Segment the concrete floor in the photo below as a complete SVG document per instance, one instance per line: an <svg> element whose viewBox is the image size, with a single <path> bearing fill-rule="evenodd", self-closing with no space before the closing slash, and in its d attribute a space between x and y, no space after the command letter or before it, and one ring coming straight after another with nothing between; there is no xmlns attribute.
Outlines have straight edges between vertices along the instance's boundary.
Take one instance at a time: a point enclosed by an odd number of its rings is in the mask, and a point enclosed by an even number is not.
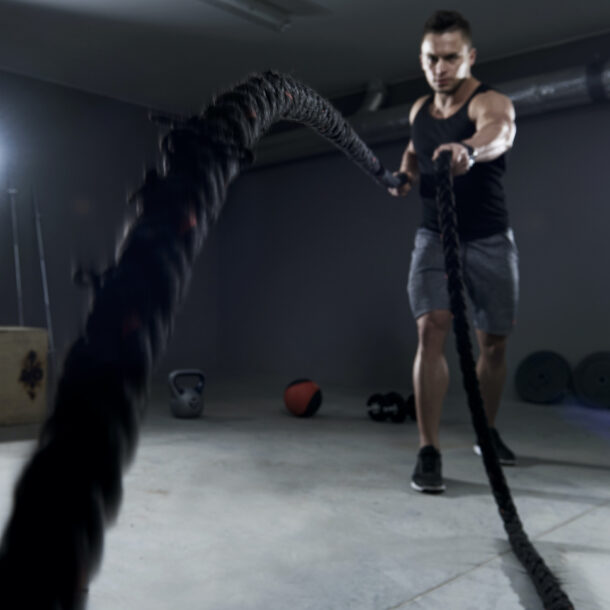
<svg viewBox="0 0 610 610"><path fill-rule="evenodd" d="M411 609L442 610L541 610L533 586L510 550L479 458L473 454L469 415L463 397L449 398L443 421L443 455L447 492L439 496L420 495L408 487L417 447L416 424L373 423L365 414L368 393L325 388L323 406L315 417L307 421L290 416L281 405L282 387L241 384L208 384L204 416L197 420L175 420L169 413L166 388L160 386L153 393L136 460L125 477L125 496L118 522L108 530L103 565L91 586L88 609L95 610L372 610ZM504 438L520 457L518 467L504 469L527 532L579 610L610 609L610 412L583 409L568 403L550 408L506 400L499 421ZM30 447L26 430L4 430L0 435L0 518L7 519L13 479Z"/></svg>

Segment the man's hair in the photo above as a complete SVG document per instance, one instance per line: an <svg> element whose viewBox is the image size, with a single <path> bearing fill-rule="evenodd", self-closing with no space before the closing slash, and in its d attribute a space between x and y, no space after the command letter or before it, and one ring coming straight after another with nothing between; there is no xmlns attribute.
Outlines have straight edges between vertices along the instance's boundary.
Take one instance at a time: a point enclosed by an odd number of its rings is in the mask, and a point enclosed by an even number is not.
<svg viewBox="0 0 610 610"><path fill-rule="evenodd" d="M470 24L458 11L438 10L425 22L424 27L423 37L430 33L439 34L455 31L460 31L464 39L470 47L472 44L472 37Z"/></svg>

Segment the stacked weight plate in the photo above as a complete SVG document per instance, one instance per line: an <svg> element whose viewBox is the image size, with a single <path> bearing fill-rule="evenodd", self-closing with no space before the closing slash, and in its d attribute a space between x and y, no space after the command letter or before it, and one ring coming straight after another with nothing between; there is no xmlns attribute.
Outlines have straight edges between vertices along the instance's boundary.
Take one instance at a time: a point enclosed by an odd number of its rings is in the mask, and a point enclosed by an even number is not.
<svg viewBox="0 0 610 610"><path fill-rule="evenodd" d="M527 356L518 366L515 376L516 389L522 400L533 403L550 404L561 402L569 392L573 391L575 397L581 405L602 408L610 408L610 352L606 351L596 352L584 358L572 372L568 363L562 356L552 351L538 351Z"/></svg>
<svg viewBox="0 0 610 610"><path fill-rule="evenodd" d="M610 408L610 352L603 351L594 353L588 356L581 361L574 370L573 377L574 392L578 400L582 403L589 406L605 408Z"/></svg>

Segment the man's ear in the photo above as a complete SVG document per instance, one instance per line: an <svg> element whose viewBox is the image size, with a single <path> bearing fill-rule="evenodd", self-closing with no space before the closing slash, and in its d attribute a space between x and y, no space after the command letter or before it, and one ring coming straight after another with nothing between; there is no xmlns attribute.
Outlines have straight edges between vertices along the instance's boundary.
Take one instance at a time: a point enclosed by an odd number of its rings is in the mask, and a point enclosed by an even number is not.
<svg viewBox="0 0 610 610"><path fill-rule="evenodd" d="M476 61L477 55L477 49L473 47L472 47L469 52L469 60L470 66L473 66Z"/></svg>

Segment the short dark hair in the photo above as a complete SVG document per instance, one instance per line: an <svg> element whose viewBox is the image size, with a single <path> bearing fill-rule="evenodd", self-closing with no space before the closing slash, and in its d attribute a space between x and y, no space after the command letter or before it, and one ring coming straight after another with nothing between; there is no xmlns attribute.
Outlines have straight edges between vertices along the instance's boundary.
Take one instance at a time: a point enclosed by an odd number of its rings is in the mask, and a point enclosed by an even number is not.
<svg viewBox="0 0 610 610"><path fill-rule="evenodd" d="M425 22L424 27L423 37L430 33L439 34L455 31L460 31L463 37L470 47L472 44L472 36L470 24L458 11L438 10Z"/></svg>

